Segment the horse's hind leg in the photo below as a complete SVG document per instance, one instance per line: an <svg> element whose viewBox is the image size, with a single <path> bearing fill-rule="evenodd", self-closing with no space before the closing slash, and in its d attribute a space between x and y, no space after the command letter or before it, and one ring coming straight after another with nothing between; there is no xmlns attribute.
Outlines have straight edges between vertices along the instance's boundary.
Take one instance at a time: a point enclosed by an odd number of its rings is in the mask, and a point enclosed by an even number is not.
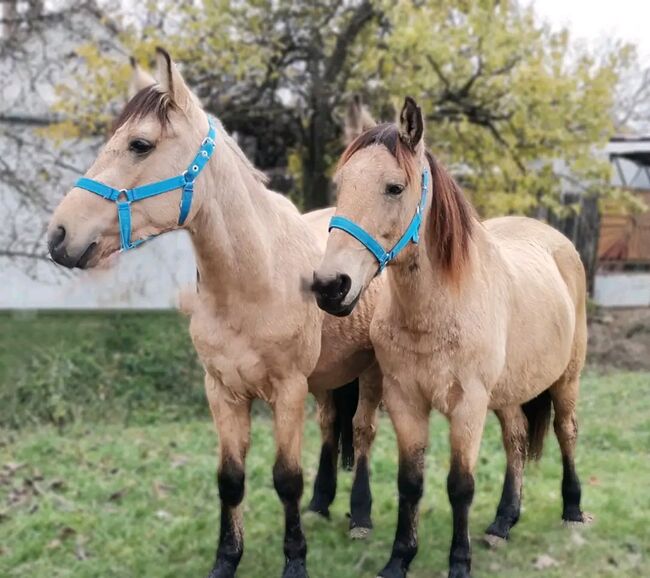
<svg viewBox="0 0 650 578"><path fill-rule="evenodd" d="M208 578L233 578L242 555L244 546L241 502L244 496L245 474L245 460L250 438L250 400L234 402L224 395L222 389L210 376L206 375L206 392L215 425L219 436L220 460L217 477L221 504L221 519L220 532L215 564Z"/></svg>
<svg viewBox="0 0 650 578"><path fill-rule="evenodd" d="M291 379L274 382L274 397L273 407L275 432L277 451L273 472L274 486L284 508L285 518L284 552L285 556L285 566L282 578L307 578L306 561L307 545L301 523L299 505L303 490L303 476L301 466L301 451L304 421L304 406L307 393L307 381L304 375L296 375Z"/></svg>
<svg viewBox="0 0 650 578"><path fill-rule="evenodd" d="M381 400L382 392L382 374L376 362L359 377L359 402L353 419L354 431L355 473L350 500L350 536L354 539L362 539L368 536L373 526L371 519L372 496L370 486L370 472L369 468L370 450L376 434L376 421L377 409Z"/></svg>
<svg viewBox="0 0 650 578"><path fill-rule="evenodd" d="M524 466L526 458L527 436L527 420L521 406L513 406L495 411L501 426L503 443L507 458L507 465L501 498L497 510L495 519L486 531L485 541L491 546L496 546L508 539L510 530L518 521L520 513Z"/></svg>
<svg viewBox="0 0 650 578"><path fill-rule="evenodd" d="M550 388L550 392L555 413L554 422L554 430L558 440L562 457L563 471L562 487L563 509L562 517L565 522L582 523L587 523L591 521L591 517L581 511L580 505L581 499L581 487L575 466L575 453L578 429L576 415L576 405L579 389L579 374L568 372Z"/></svg>
<svg viewBox="0 0 650 578"><path fill-rule="evenodd" d="M337 469L340 426L334 403L332 390L314 394L318 407L318 418L321 431L322 444L318 470L314 484L313 496L308 507L309 511L318 513L329 519L330 514L329 508L335 497L337 484Z"/></svg>

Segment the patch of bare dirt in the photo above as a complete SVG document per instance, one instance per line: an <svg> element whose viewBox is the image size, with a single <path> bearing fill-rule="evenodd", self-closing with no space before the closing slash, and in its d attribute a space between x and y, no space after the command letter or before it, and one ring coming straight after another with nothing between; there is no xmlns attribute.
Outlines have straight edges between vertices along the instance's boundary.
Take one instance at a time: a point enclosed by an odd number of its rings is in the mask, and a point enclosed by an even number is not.
<svg viewBox="0 0 650 578"><path fill-rule="evenodd" d="M650 308L638 308L636 309L599 309L590 316L589 327L588 362L593 365L636 371L650 371Z"/></svg>

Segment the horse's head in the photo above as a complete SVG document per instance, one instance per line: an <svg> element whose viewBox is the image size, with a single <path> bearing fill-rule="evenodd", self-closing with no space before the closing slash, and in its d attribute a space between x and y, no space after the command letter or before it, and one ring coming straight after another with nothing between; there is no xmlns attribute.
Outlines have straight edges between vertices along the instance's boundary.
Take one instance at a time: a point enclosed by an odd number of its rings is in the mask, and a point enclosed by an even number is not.
<svg viewBox="0 0 650 578"><path fill-rule="evenodd" d="M360 227L388 250L395 244L408 227L420 201L421 187L421 168L426 162L423 143L423 121L420 109L412 99L407 98L401 112L399 124L380 124L364 132L351 143L341 157L334 179L337 185L337 216L345 217ZM320 307L331 314L345 315L351 312L362 293L378 271L378 260L364 245L345 231L334 228L330 233L323 261L314 275L314 289Z"/></svg>
<svg viewBox="0 0 650 578"><path fill-rule="evenodd" d="M351 143L341 157L335 177L338 186L336 214L330 225L331 230L322 264L314 274L313 290L322 309L334 315L347 315L353 310L363 291L384 267L409 259L408 246L419 241L421 236L430 243L425 252L441 273L456 277L466 257L473 223L473 210L451 177L425 149L423 141L424 125L421 111L413 99L407 97L401 112L398 124L382 124L365 131Z"/></svg>
<svg viewBox="0 0 650 578"><path fill-rule="evenodd" d="M129 102L116 122L113 134L85 176L112 189L127 190L182 174L197 153L208 131L208 121L197 99L190 91L167 52L157 48L157 81L134 64L133 87L137 92ZM65 196L53 214L48 230L48 244L51 256L58 263L67 267L85 268L94 266L106 257L120 249L120 232L116 204L76 185ZM135 202L130 205L131 235L134 242L178 227L181 190L172 191ZM198 210L201 200L196 196L185 224L189 223Z"/></svg>

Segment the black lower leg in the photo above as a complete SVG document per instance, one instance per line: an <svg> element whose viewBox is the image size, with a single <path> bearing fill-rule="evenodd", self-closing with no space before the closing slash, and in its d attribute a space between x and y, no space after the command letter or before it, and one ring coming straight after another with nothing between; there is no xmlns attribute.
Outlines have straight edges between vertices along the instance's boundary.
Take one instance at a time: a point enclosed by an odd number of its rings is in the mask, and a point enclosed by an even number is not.
<svg viewBox="0 0 650 578"><path fill-rule="evenodd" d="M384 578L404 578L412 561L416 554L418 546L417 533L418 512L419 502L423 493L423 452L413 459L401 461L398 474L399 506L397 528L390 559L379 575Z"/></svg>
<svg viewBox="0 0 650 578"><path fill-rule="evenodd" d="M372 524L371 517L372 497L370 488L368 458L364 455L359 457L357 461L354 481L352 487L350 503L351 510L350 525L350 529L357 528L361 528L372 529Z"/></svg>
<svg viewBox="0 0 650 578"><path fill-rule="evenodd" d="M359 394L359 379L355 380L333 391L333 400L336 408L337 424L340 429L341 455L341 460L342 468L349 471L353 469L355 456L353 442L354 433L353 428L353 419L358 406Z"/></svg>
<svg viewBox="0 0 650 578"><path fill-rule="evenodd" d="M218 484L221 501L221 525L215 565L210 574L210 578L232 578L243 554L243 533L241 523L237 509L243 500L245 483L245 474L242 466L232 461L224 461L218 473Z"/></svg>
<svg viewBox="0 0 650 578"><path fill-rule="evenodd" d="M463 470L457 465L453 463L447 481L447 488L453 516L453 533L449 559L449 578L466 578L470 576L471 566L471 554L468 525L470 508L474 493L474 480L472 474Z"/></svg>
<svg viewBox="0 0 650 578"><path fill-rule="evenodd" d="M303 478L301 470L297 467L291 468L280 460L275 465L273 471L274 487L285 509L285 536L284 540L285 566L283 578L303 578L307 577L306 566L306 560L307 546L300 519L299 504L303 489Z"/></svg>
<svg viewBox="0 0 650 578"><path fill-rule="evenodd" d="M313 495L308 508L309 510L320 514L327 518L330 517L329 507L335 498L337 485L338 442L327 441L322 445L318 470L314 484ZM336 431L334 440L338 440L338 435Z"/></svg>
<svg viewBox="0 0 650 578"><path fill-rule="evenodd" d="M509 467L506 471L501 499L497 509L496 518L486 531L487 534L497 536L504 539L508 538L510 529L519 521L521 502L521 497L515 474Z"/></svg>
<svg viewBox="0 0 650 578"><path fill-rule="evenodd" d="M573 459L567 457L563 457L563 476L562 483L563 513L562 517L564 521L579 522L583 522L583 514L580 508L581 496L581 486L575 469L575 465Z"/></svg>

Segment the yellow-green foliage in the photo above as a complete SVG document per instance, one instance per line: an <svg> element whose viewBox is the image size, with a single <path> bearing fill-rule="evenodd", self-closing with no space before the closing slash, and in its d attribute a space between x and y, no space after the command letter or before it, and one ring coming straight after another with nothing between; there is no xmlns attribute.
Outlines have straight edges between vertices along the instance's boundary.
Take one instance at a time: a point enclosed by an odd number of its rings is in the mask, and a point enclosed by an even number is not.
<svg viewBox="0 0 650 578"><path fill-rule="evenodd" d="M560 181L552 164L560 159L568 179L588 192L610 195L608 162L593 155L613 132L611 113L618 74L632 56L629 47L617 45L596 55L572 42L566 29L555 33L528 8L513 0L430 0L426 2L375 0L373 5L382 16L368 24L348 49L353 56L337 80L344 92L362 91L374 109L385 110L388 101L400 102L406 93L416 98L427 116L427 140L433 151L459 175L482 214L528 213L541 205L560 211ZM305 72L286 57L288 45L301 35L314 33L314 22L323 22L323 33L309 45L315 50L332 51L338 27L327 20L328 9L319 3L261 0L232 3L225 0L182 3L151 1L148 10L165 16L168 32L162 37L159 28L126 28L119 41L143 64L150 62L156 44L163 44L181 64L191 84L214 87L206 104L213 111L242 107L242 115L256 105L247 100L247 89L275 81L278 89L288 87ZM102 131L125 98L129 72L127 58L104 55L93 45L78 48L85 69L66 85L56 88L60 98L55 108L66 120L46 130L55 139ZM293 175L302 171L303 146L299 143L291 145L290 170ZM333 167L340 144L332 139L322 152L328 165ZM305 109L290 111L304 131L310 100L303 95ZM617 202L629 202L629 195L616 195ZM308 68L309 55L297 59ZM314 94L312 85L304 94Z"/></svg>

